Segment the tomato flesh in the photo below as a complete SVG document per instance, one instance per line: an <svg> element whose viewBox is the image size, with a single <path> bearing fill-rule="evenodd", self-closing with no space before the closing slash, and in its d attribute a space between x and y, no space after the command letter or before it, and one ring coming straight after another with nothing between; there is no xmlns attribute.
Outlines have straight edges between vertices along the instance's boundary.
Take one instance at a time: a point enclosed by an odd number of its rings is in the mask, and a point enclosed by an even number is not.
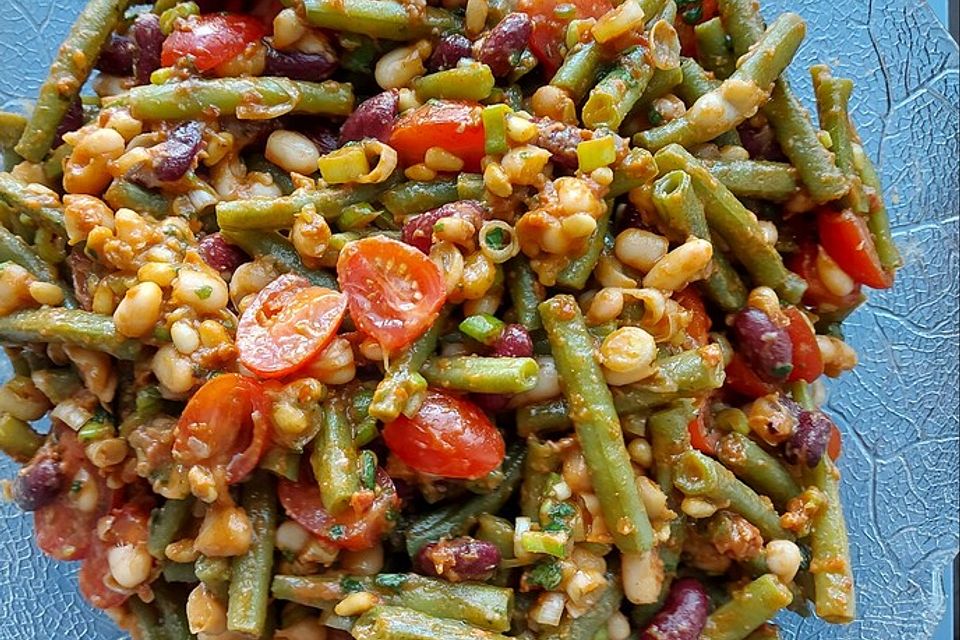
<svg viewBox="0 0 960 640"><path fill-rule="evenodd" d="M823 374L824 367L821 354L814 331L805 318L800 310L795 307L785 307L784 312L791 323L785 328L790 337L793 346L792 357L793 368L788 378L790 382L802 380L811 383Z"/></svg>
<svg viewBox="0 0 960 640"><path fill-rule="evenodd" d="M820 243L829 256L852 278L859 283L877 289L890 288L893 284L893 275L884 270L880 261L870 232L864 219L848 209L839 212L828 208L822 208L817 215L817 221Z"/></svg>
<svg viewBox="0 0 960 640"><path fill-rule="evenodd" d="M464 171L480 171L480 164L485 152L485 138L480 106L474 103L439 100L433 100L397 119L390 137L390 145L396 150L403 165L410 166L423 162L426 151L432 147L440 147L464 161Z"/></svg>
<svg viewBox="0 0 960 640"><path fill-rule="evenodd" d="M105 609L119 606L129 598L129 594L116 591L108 587L105 581L110 575L108 556L110 548L120 545L146 545L149 533L149 519L152 500L147 499L128 503L110 512L111 526L107 529L104 541L94 536L91 546L78 574L78 582L81 593L88 602L95 607Z"/></svg>
<svg viewBox="0 0 960 640"><path fill-rule="evenodd" d="M347 307L347 296L330 289L310 285L306 279L296 275L287 274L279 277L258 293L239 319L236 340L240 362L261 378L275 378L287 375L306 365L331 342L340 326Z"/></svg>
<svg viewBox="0 0 960 640"><path fill-rule="evenodd" d="M572 19L598 18L614 7L609 0L521 0L517 9L530 15L532 23L532 31L528 42L531 50L540 61L548 75L552 76L563 62L565 48L564 44L567 26ZM562 17L558 16L556 10L561 5L568 5L574 7L574 15Z"/></svg>
<svg viewBox="0 0 960 640"><path fill-rule="evenodd" d="M225 479L228 484L241 482L252 472L266 448L270 430L262 387L255 380L231 373L227 373L213 378L197 391L187 404L175 429L173 451L175 460L187 465L202 465L214 468L225 468Z"/></svg>
<svg viewBox="0 0 960 640"><path fill-rule="evenodd" d="M251 16L224 13L191 17L181 22L179 28L168 36L162 45L161 62L164 67L174 66L181 58L188 56L192 57L194 66L201 72L209 70L241 54L247 45L258 40L266 35L266 29L261 21Z"/></svg>
<svg viewBox="0 0 960 640"><path fill-rule="evenodd" d="M831 459L835 461L838 460L842 453L842 437L841 433L836 425L832 423L831 428L830 438L828 442L827 452Z"/></svg>
<svg viewBox="0 0 960 640"><path fill-rule="evenodd" d="M674 294L675 301L691 313L691 320L687 328L687 333L698 346L707 345L709 332L712 323L701 297L695 288L687 287Z"/></svg>
<svg viewBox="0 0 960 640"><path fill-rule="evenodd" d="M389 351L400 349L413 341L428 329L437 317L446 297L445 286L439 268L425 255L415 248L402 242L378 235L349 243L341 252L337 264L338 278L342 291L346 294L351 317L361 331L375 339Z"/></svg>
<svg viewBox="0 0 960 640"><path fill-rule="evenodd" d="M381 469L377 469L376 486L372 501L356 501L354 508L348 508L342 513L334 516L324 509L318 484L308 464L301 464L299 479L295 482L281 478L278 487L278 496L288 515L311 533L341 548L356 551L373 547L393 528L400 502L391 478Z"/></svg>
<svg viewBox="0 0 960 640"><path fill-rule="evenodd" d="M720 436L716 431L707 427L705 415L708 410L705 402L701 407L697 417L690 421L688 428L691 446L696 449L708 455L715 455Z"/></svg>
<svg viewBox="0 0 960 640"><path fill-rule="evenodd" d="M407 465L417 471L449 478L473 479L485 476L500 465L505 455L505 445L501 434L485 414L475 404L455 396L431 389L416 415L411 418L402 416L384 426L383 437L391 452Z"/></svg>
<svg viewBox="0 0 960 640"><path fill-rule="evenodd" d="M726 368L725 387L750 398L758 398L773 393L776 389L773 385L762 380L751 368L745 359L739 354L735 353Z"/></svg>
<svg viewBox="0 0 960 640"><path fill-rule="evenodd" d="M808 285L803 297L804 302L820 312L832 312L849 309L856 306L861 300L860 286L858 283L851 293L844 296L838 296L828 289L820 277L817 267L817 255L822 249L815 244L809 242L800 245L799 249L791 255L788 261L789 268L803 278Z"/></svg>

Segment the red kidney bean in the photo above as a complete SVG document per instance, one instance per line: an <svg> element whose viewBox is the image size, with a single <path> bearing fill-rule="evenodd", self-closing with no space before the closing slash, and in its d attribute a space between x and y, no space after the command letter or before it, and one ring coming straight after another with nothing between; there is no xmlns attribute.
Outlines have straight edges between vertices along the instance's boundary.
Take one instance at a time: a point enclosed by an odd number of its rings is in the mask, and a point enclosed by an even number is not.
<svg viewBox="0 0 960 640"><path fill-rule="evenodd" d="M772 382L780 382L786 379L793 369L792 358L793 347L791 338L785 329L778 326L760 309L749 307L739 312L735 317L732 329L739 346L739 350L760 378Z"/></svg>
<svg viewBox="0 0 960 640"><path fill-rule="evenodd" d="M508 407L511 396L504 394L490 394L479 393L470 395L473 403L486 413L493 414L503 411Z"/></svg>
<svg viewBox="0 0 960 640"><path fill-rule="evenodd" d="M698 640L707 620L709 609L709 601L706 591L699 581L692 578L682 578L674 581L663 606L640 636L640 640Z"/></svg>
<svg viewBox="0 0 960 640"><path fill-rule="evenodd" d="M490 542L478 540L470 537L459 537L425 545L418 554L415 562L417 571L425 575L442 578L450 582L471 581L481 581L489 579L498 566L502 556L497 547Z"/></svg>
<svg viewBox="0 0 960 640"><path fill-rule="evenodd" d="M464 219L473 224L476 229L480 228L486 216L485 210L479 202L470 200L463 200L446 204L436 209L414 216L403 226L401 239L425 253L429 253L432 243L432 237L435 224L444 217L456 217Z"/></svg>
<svg viewBox="0 0 960 640"><path fill-rule="evenodd" d="M131 39L125 36L112 35L101 51L96 63L96 68L105 73L117 76L130 76L133 72L133 61L135 45Z"/></svg>
<svg viewBox="0 0 960 640"><path fill-rule="evenodd" d="M203 125L198 121L188 121L180 124L170 131L167 140L154 148L153 172L157 180L164 181L173 181L183 177L190 168L201 147L202 141Z"/></svg>
<svg viewBox="0 0 960 640"><path fill-rule="evenodd" d="M63 483L63 479L59 462L50 457L48 453L41 452L39 456L21 469L13 480L11 490L13 499L18 506L25 511L33 511L49 504L56 498Z"/></svg>
<svg viewBox="0 0 960 640"><path fill-rule="evenodd" d="M232 272L242 264L250 260L248 255L241 249L233 245L228 244L222 237L220 233L216 232L205 236L199 241L198 252L206 263L219 272Z"/></svg>
<svg viewBox="0 0 960 640"><path fill-rule="evenodd" d="M316 54L297 52L281 52L266 44L267 49L265 71L265 75L288 77L295 80L314 81L321 81L330 77L336 70L338 66L338 60L332 52L327 52Z"/></svg>
<svg viewBox="0 0 960 640"><path fill-rule="evenodd" d="M517 324L508 324L504 328L500 335L491 347L491 355L499 357L533 357L534 349L533 341L528 331L523 325Z"/></svg>
<svg viewBox="0 0 960 640"><path fill-rule="evenodd" d="M456 67L460 60L466 58L470 58L472 54L471 51L472 43L464 36L460 34L453 34L442 37L428 60L426 65L428 70L432 72L450 69Z"/></svg>
<svg viewBox="0 0 960 640"><path fill-rule="evenodd" d="M57 127L54 146L59 146L63 141L63 135L76 130L83 126L83 106L79 95L72 103Z"/></svg>
<svg viewBox="0 0 960 640"><path fill-rule="evenodd" d="M489 66L494 75L499 77L508 75L514 66L520 54L526 46L532 31L532 21L529 15L525 13L510 13L491 29L480 45L477 55L479 61Z"/></svg>
<svg viewBox="0 0 960 640"><path fill-rule="evenodd" d="M798 422L789 440L785 443L784 450L785 458L792 463L803 462L810 468L816 467L826 452L833 427L833 423L827 415L819 411L801 411L798 418Z"/></svg>
<svg viewBox="0 0 960 640"><path fill-rule="evenodd" d="M578 158L576 153L577 145L582 141L591 139L593 135L591 131L545 118L535 119L538 130L538 134L534 144L550 152L554 163L568 170L576 170L578 166Z"/></svg>
<svg viewBox="0 0 960 640"><path fill-rule="evenodd" d="M767 125L756 128L748 124L743 124L738 129L742 146L749 152L750 158L775 161L782 161L786 160L771 126Z"/></svg>
<svg viewBox="0 0 960 640"><path fill-rule="evenodd" d="M340 130L340 144L365 138L375 138L383 142L388 142L398 110L399 93L392 90L381 93L362 102L346 120Z"/></svg>
<svg viewBox="0 0 960 640"><path fill-rule="evenodd" d="M151 73L161 67L161 51L165 37L161 29L158 16L151 13L145 13L138 16L130 27L129 34L135 46L133 52L132 63L133 73L138 85L150 84Z"/></svg>

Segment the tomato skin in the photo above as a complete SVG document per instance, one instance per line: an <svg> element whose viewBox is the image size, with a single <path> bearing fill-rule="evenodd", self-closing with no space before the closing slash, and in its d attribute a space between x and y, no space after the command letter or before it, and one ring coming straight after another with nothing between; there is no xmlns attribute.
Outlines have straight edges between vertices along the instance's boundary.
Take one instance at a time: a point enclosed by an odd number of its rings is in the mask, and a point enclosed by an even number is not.
<svg viewBox="0 0 960 640"><path fill-rule="evenodd" d="M787 307L783 310L790 322L786 329L793 346L792 358L793 368L787 380L791 382L801 380L811 383L823 374L824 367L821 354L814 331L800 310L795 307Z"/></svg>
<svg viewBox="0 0 960 640"><path fill-rule="evenodd" d="M689 286L674 294L674 300L691 313L691 320L687 328L687 334L700 346L707 344L709 338L708 334L712 324L701 296L695 288Z"/></svg>
<svg viewBox="0 0 960 640"><path fill-rule="evenodd" d="M718 14L718 4L717 0L702 0L678 12L675 22L675 27L681 42L681 50L684 56L697 58L698 52L694 27L698 24L710 20ZM688 23L684 18L686 12L696 8L695 4L700 4L700 16L694 24Z"/></svg>
<svg viewBox="0 0 960 640"><path fill-rule="evenodd" d="M182 22L181 26L167 37L163 44L161 55L161 64L166 67L175 65L184 56L192 56L194 66L201 72L209 70L235 57L244 51L247 45L265 36L267 32L262 22L254 17L229 13L221 13L191 17Z"/></svg>
<svg viewBox="0 0 960 640"><path fill-rule="evenodd" d="M817 214L817 221L820 243L829 256L852 278L859 283L877 289L885 289L893 286L894 276L882 268L872 237L864 219L848 209L839 212L823 206Z"/></svg>
<svg viewBox="0 0 960 640"><path fill-rule="evenodd" d="M505 444L501 434L485 414L474 403L431 388L414 418L402 416L385 425L382 435L391 452L414 470L449 478L474 479L485 476L500 465L505 455Z"/></svg>
<svg viewBox="0 0 960 640"><path fill-rule="evenodd" d="M827 453L833 461L837 461L842 453L842 435L838 427L832 423L830 437L827 448Z"/></svg>
<svg viewBox="0 0 960 640"><path fill-rule="evenodd" d="M377 340L389 351L394 351L411 343L431 326L437 317L446 299L445 286L439 268L425 255L417 249L402 242L380 236L374 236L350 243L341 251L337 265L338 278L342 292L346 294L351 317L363 333Z"/></svg>
<svg viewBox="0 0 960 640"><path fill-rule="evenodd" d="M696 449L708 455L712 456L716 454L716 448L720 438L720 434L713 430L708 428L706 424L705 413L707 410L705 402L701 407L697 417L690 421L688 428L691 446Z"/></svg>
<svg viewBox="0 0 960 640"><path fill-rule="evenodd" d="M832 312L848 309L859 304L861 295L859 283L851 293L845 296L839 296L831 292L821 280L817 267L817 260L818 252L824 249L813 243L808 242L800 245L799 250L792 254L788 260L788 267L806 281L808 286L803 297L804 302L820 312Z"/></svg>
<svg viewBox="0 0 960 640"><path fill-rule="evenodd" d="M319 488L309 464L301 464L299 479L295 482L281 478L278 485L278 496L288 515L306 529L318 537L344 549L355 551L372 548L393 528L400 502L392 480L381 468L377 470L377 488L372 500L356 500L353 507L335 517L324 509Z"/></svg>
<svg viewBox="0 0 960 640"><path fill-rule="evenodd" d="M111 526L107 529L104 541L94 536L88 555L84 561L78 574L78 581L81 594L93 606L102 609L106 609L119 606L128 599L130 594L117 592L107 586L104 581L110 574L108 559L109 549L119 545L145 545L148 539L150 510L153 501L148 498L126 503L110 512Z"/></svg>
<svg viewBox="0 0 960 640"><path fill-rule="evenodd" d="M284 274L262 289L243 313L238 324L236 343L241 363L261 378L276 378L288 375L303 367L328 346L337 333L347 308L347 297L339 292L317 286L311 286L306 279L296 275Z"/></svg>
<svg viewBox="0 0 960 640"><path fill-rule="evenodd" d="M225 468L225 479L228 484L241 483L253 470L266 449L270 428L267 409L262 387L255 380L228 372L211 379L195 393L186 406L175 429L173 448L174 458L183 464ZM196 440L206 445L206 455L197 452L194 447Z"/></svg>
<svg viewBox="0 0 960 640"><path fill-rule="evenodd" d="M742 395L752 398L758 398L773 393L776 389L773 385L762 380L750 367L744 358L735 352L725 371L726 375L724 386Z"/></svg>
<svg viewBox="0 0 960 640"><path fill-rule="evenodd" d="M549 76L553 75L563 62L565 34L569 19L565 20L556 16L555 11L560 4L572 5L575 9L575 19L598 18L614 7L609 0L521 0L517 9L530 15L532 22L532 31L528 42L531 50L540 61Z"/></svg>
<svg viewBox="0 0 960 640"><path fill-rule="evenodd" d="M425 153L429 148L438 146L463 160L465 171L479 172L481 160L485 154L485 138L481 115L482 108L477 103L442 100L434 100L402 116L395 122L390 139L390 146L396 150L403 165L410 166L423 162Z"/></svg>

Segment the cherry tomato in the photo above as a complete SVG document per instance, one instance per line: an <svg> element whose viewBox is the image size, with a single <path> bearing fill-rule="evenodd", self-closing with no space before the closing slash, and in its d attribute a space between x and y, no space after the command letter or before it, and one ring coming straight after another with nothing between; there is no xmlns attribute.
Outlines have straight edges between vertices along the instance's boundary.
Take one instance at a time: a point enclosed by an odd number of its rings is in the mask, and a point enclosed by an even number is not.
<svg viewBox="0 0 960 640"><path fill-rule="evenodd" d="M147 499L128 503L110 512L111 526L106 530L105 541L93 536L92 544L78 574L80 592L91 605L101 609L106 609L119 606L128 599L130 594L118 592L108 587L104 580L110 576L108 554L112 547L122 545L145 545L148 539L150 510L152 500Z"/></svg>
<svg viewBox="0 0 960 640"><path fill-rule="evenodd" d="M187 404L175 429L173 449L174 458L184 464L226 468L226 483L231 484L243 481L256 466L266 447L269 434L268 414L262 388L255 380L228 372L211 379L198 390Z"/></svg>
<svg viewBox="0 0 960 640"><path fill-rule="evenodd" d="M675 27L681 42L681 50L684 55L696 58L698 53L694 28L697 24L710 20L718 14L718 5L717 0L697 0L693 2L686 2L682 7L678 6L678 11L675 22Z"/></svg>
<svg viewBox="0 0 960 640"><path fill-rule="evenodd" d="M481 160L485 154L485 140L480 106L474 103L439 100L434 100L400 117L395 123L389 143L397 152L402 163L409 166L423 162L426 151L432 147L440 147L463 160L465 171L479 171Z"/></svg>
<svg viewBox="0 0 960 640"><path fill-rule="evenodd" d="M526 13L532 18L532 30L529 42L530 48L543 65L548 75L552 76L563 62L565 46L564 45L567 26L572 19L598 18L614 7L609 0L521 0L517 9ZM572 6L574 10L573 15L558 16L556 10L562 5Z"/></svg>
<svg viewBox="0 0 960 640"><path fill-rule="evenodd" d="M319 487L309 464L301 464L299 480L295 482L281 478L278 487L278 496L288 515L311 533L344 549L356 551L373 547L392 529L396 520L400 502L391 478L381 469L377 470L376 486L372 500L356 501L353 507L335 517L323 508Z"/></svg>
<svg viewBox="0 0 960 640"><path fill-rule="evenodd" d="M455 396L431 389L416 415L412 418L402 416L384 426L383 437L390 450L407 465L417 471L449 478L473 479L485 476L500 465L505 455L505 445L501 434L485 414L473 403Z"/></svg>
<svg viewBox="0 0 960 640"><path fill-rule="evenodd" d="M241 363L262 378L276 378L290 374L308 363L328 345L335 336L346 311L347 297L341 293L318 286L311 286L307 280L297 275L287 274L279 277L258 293L239 319L236 342Z"/></svg>
<svg viewBox="0 0 960 640"><path fill-rule="evenodd" d="M202 72L213 68L241 54L249 43L257 41L266 35L266 29L261 21L251 16L223 13L191 17L181 22L179 28L168 36L162 45L161 62L164 67L174 66L182 57L191 56L196 69Z"/></svg>
<svg viewBox="0 0 960 640"><path fill-rule="evenodd" d="M882 268L872 237L864 219L848 209L838 212L832 209L825 207L820 209L817 215L817 221L820 243L832 259L854 280L864 285L877 289L890 288L893 284L893 275Z"/></svg>
<svg viewBox="0 0 960 640"><path fill-rule="evenodd" d="M77 440L75 433L67 427L59 426L55 428L56 442L49 453L59 459L64 480L61 494L51 503L36 510L34 516L37 546L46 554L58 560L70 561L83 559L89 551L94 536L97 520L111 508L115 494L99 474L99 470L86 458L83 447Z"/></svg>
<svg viewBox="0 0 960 640"><path fill-rule="evenodd" d="M839 296L831 292L821 280L817 267L817 260L818 252L824 250L813 243L803 243L796 252L791 255L788 261L789 268L800 276L806 281L808 286L803 298L804 302L820 312L831 312L848 309L859 304L861 296L859 283L849 295Z"/></svg>
<svg viewBox="0 0 960 640"><path fill-rule="evenodd" d="M674 294L674 300L691 313L691 320L687 328L688 335L700 346L707 344L709 331L712 323L699 292L694 288L689 286Z"/></svg>
<svg viewBox="0 0 960 640"><path fill-rule="evenodd" d="M379 236L374 236L350 243L341 252L337 264L338 278L341 289L347 296L351 317L361 331L375 339L390 352L401 348L412 342L432 325L446 299L445 286L439 268L425 255L415 248L402 242Z"/></svg>
<svg viewBox="0 0 960 640"><path fill-rule="evenodd" d="M792 358L793 368L787 380L791 382L801 380L812 382L818 378L823 372L823 361L814 331L800 310L795 307L787 307L783 310L791 323L785 328L791 339L793 347Z"/></svg>
<svg viewBox="0 0 960 640"><path fill-rule="evenodd" d="M750 367L744 358L739 354L735 353L726 368L726 376L724 386L742 395L752 398L756 398L773 393L776 389L773 385L762 380Z"/></svg>
<svg viewBox="0 0 960 640"><path fill-rule="evenodd" d="M842 435L837 426L834 423L831 428L830 438L828 442L827 452L831 459L835 461L838 460L842 453Z"/></svg>
<svg viewBox="0 0 960 640"><path fill-rule="evenodd" d="M691 446L696 449L708 455L715 455L717 446L720 436L716 431L707 427L706 422L706 403L702 403L698 416L688 424Z"/></svg>

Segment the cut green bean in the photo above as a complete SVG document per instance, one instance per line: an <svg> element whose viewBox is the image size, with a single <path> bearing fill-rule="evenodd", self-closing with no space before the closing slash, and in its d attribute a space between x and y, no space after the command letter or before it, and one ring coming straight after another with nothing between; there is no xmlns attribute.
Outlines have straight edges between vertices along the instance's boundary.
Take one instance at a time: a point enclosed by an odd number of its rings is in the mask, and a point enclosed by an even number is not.
<svg viewBox="0 0 960 640"><path fill-rule="evenodd" d="M473 62L460 64L453 68L426 75L414 80L413 86L419 98L424 101L430 99L462 100L481 101L489 97L494 85L494 78L490 69L486 64Z"/></svg>
<svg viewBox="0 0 960 640"><path fill-rule="evenodd" d="M773 574L767 574L755 580L733 594L732 599L717 609L709 616L701 636L702 640L743 640L754 630L759 627L792 602L793 596L789 589Z"/></svg>
<svg viewBox="0 0 960 640"><path fill-rule="evenodd" d="M697 451L687 451L676 459L674 471L674 485L687 496L704 497L719 503L729 502L729 509L739 514L756 526L767 540L778 539L793 539L792 535L781 526L779 516L775 510L748 486L736 478L733 473L721 464Z"/></svg>
<svg viewBox="0 0 960 640"><path fill-rule="evenodd" d="M601 79L592 89L582 111L582 120L585 126L592 130L603 126L615 132L644 92L653 74L653 68L647 58L647 50L643 47L637 46L620 56L614 68Z"/></svg>
<svg viewBox="0 0 960 640"><path fill-rule="evenodd" d="M550 476L559 470L562 461L559 450L553 443L545 442L532 438L527 441L527 455L524 465L520 499L521 513L535 522L540 520L540 509L545 489L550 481Z"/></svg>
<svg viewBox="0 0 960 640"><path fill-rule="evenodd" d="M130 0L91 0L85 4L53 61L47 78L42 86L32 114L15 149L20 156L32 162L40 162L50 149L56 136L57 128L75 100L92 70L102 48L119 22Z"/></svg>
<svg viewBox="0 0 960 640"><path fill-rule="evenodd" d="M634 479L613 399L596 357L594 343L575 299L568 295L559 295L540 305L540 312L553 352L565 397L571 409L570 413L604 518L619 549L624 552L643 552L652 547L652 529Z"/></svg>
<svg viewBox="0 0 960 640"><path fill-rule="evenodd" d="M657 481L661 489L669 496L674 490L673 475L674 464L677 457L690 449L689 425L695 414L693 403L689 401L681 401L672 406L652 414L647 422L648 438L650 442L655 465Z"/></svg>
<svg viewBox="0 0 960 640"><path fill-rule="evenodd" d="M226 588L231 578L231 559L222 557L211 557L200 555L195 562L194 567L195 574L202 583L215 592L226 592Z"/></svg>
<svg viewBox="0 0 960 640"><path fill-rule="evenodd" d="M293 273L302 276L315 285L333 289L338 289L337 281L333 275L324 270L307 268L298 253L289 240L275 232L258 232L250 230L243 231L237 230L224 230L220 233L226 241L239 247L255 258L265 258L283 273Z"/></svg>
<svg viewBox="0 0 960 640"><path fill-rule="evenodd" d="M354 444L352 428L347 419L344 406L339 398L331 398L326 402L319 418L323 424L311 455L311 464L320 489L321 499L325 509L335 515L342 513L349 505L352 497L360 489L360 481L358 465L358 454Z"/></svg>
<svg viewBox="0 0 960 640"><path fill-rule="evenodd" d="M475 393L491 393L514 394L528 391L536 385L539 368L537 361L532 358L489 357L473 356L452 356L450 357L434 357L427 360L420 372L431 386Z"/></svg>
<svg viewBox="0 0 960 640"><path fill-rule="evenodd" d="M121 360L135 360L139 355L143 345L138 341L125 338L118 333L111 317L75 309L43 308L39 309L18 311L0 319L0 342L11 344L21 344L37 342L45 342L61 344L74 344L91 350L106 352Z"/></svg>
<svg viewBox="0 0 960 640"><path fill-rule="evenodd" d="M380 201L396 219L434 209L448 203L461 199L460 192L458 188L458 179L448 178L441 178L428 182L410 181L401 183L385 191L380 197Z"/></svg>
<svg viewBox="0 0 960 640"><path fill-rule="evenodd" d="M244 633L258 637L264 632L267 616L267 608L269 601L277 518L276 492L271 475L259 470L243 487L241 504L249 519L253 537L250 547L245 554L235 557L232 561L227 618L227 630L235 632Z"/></svg>
<svg viewBox="0 0 960 640"><path fill-rule="evenodd" d="M565 91L575 102L579 103L595 83L603 62L603 55L600 46L594 42L576 45L566 56L563 63L551 80L549 84Z"/></svg>
<svg viewBox="0 0 960 640"><path fill-rule="evenodd" d="M352 629L350 634L357 640L509 640L506 636L472 626L464 622L431 616L406 608L380 605L361 615Z"/></svg>
<svg viewBox="0 0 960 640"><path fill-rule="evenodd" d="M638 103L638 108L642 110L648 110L654 101L671 93L683 82L683 72L681 67L676 68L667 70L655 69L653 74L647 86Z"/></svg>
<svg viewBox="0 0 960 640"><path fill-rule="evenodd" d="M769 161L743 160L734 161L704 161L705 165L716 178L738 198L747 198L779 202L787 201L798 193L799 185L797 170L789 164Z"/></svg>
<svg viewBox="0 0 960 640"><path fill-rule="evenodd" d="M45 438L33 430L27 422L18 419L6 413L0 413L0 450L16 462L24 464L30 460L43 444Z"/></svg>
<svg viewBox="0 0 960 640"><path fill-rule="evenodd" d="M27 118L19 114L5 111L0 111L0 149L12 149L20 139L27 124Z"/></svg>
<svg viewBox="0 0 960 640"><path fill-rule="evenodd" d="M446 10L430 6L420 9L423 15L419 15L397 0L297 0L297 4L303 6L303 14L311 25L327 29L361 34L374 38L404 41L427 37L434 33L462 32L462 22L458 16Z"/></svg>
<svg viewBox="0 0 960 640"><path fill-rule="evenodd" d="M0 263L8 261L15 263L24 268L41 281L56 284L60 287L64 294L64 305L68 308L75 308L76 302L71 289L59 281L54 267L38 255L23 239L9 231L4 227L0 226Z"/></svg>
<svg viewBox="0 0 960 640"><path fill-rule="evenodd" d="M26 184L8 173L0 171L0 203L4 203L17 213L25 215L31 220L58 235L65 237L62 207L55 193L46 188L36 184Z"/></svg>
<svg viewBox="0 0 960 640"><path fill-rule="evenodd" d="M703 69L697 61L691 58L681 58L681 66L682 80L676 87L675 92L684 102L689 109L698 99L719 87L721 82ZM716 137L715 141L720 147L729 145L738 146L742 144L737 129L732 129Z"/></svg>
<svg viewBox="0 0 960 640"><path fill-rule="evenodd" d="M506 277L506 283L515 312L517 321L529 330L533 332L542 326L539 315L538 306L545 298L545 288L541 285L526 256L521 255L514 258L507 264Z"/></svg>
<svg viewBox="0 0 960 640"><path fill-rule="evenodd" d="M860 215L869 214L869 202L865 194L854 156L854 140L850 125L848 106L853 90L853 80L833 77L827 65L815 65L811 70L821 129L829 134L831 142L831 149L838 167L850 185L850 189L844 199L844 204Z"/></svg>
<svg viewBox="0 0 960 640"><path fill-rule="evenodd" d="M801 493L801 489L781 463L751 439L741 433L729 433L722 437L717 446L717 457L744 482L759 493L770 497L774 504L782 508L786 506L787 502Z"/></svg>
<svg viewBox="0 0 960 640"><path fill-rule="evenodd" d="M587 242L586 248L583 253L569 262L556 276L556 283L559 287L578 291L584 288L599 261L604 245L607 241L612 213L612 202L607 201L606 206L606 211L597 221L597 226Z"/></svg>
<svg viewBox="0 0 960 640"><path fill-rule="evenodd" d="M165 640L190 640L195 637L190 631L186 613L186 596L181 589L173 587L163 581L157 581L151 584L154 592L154 605L158 611Z"/></svg>
<svg viewBox="0 0 960 640"><path fill-rule="evenodd" d="M144 187L127 180L119 179L113 181L104 194L103 199L115 210L122 208L128 208L140 214L145 214L158 219L164 218L173 214L173 207L171 199L164 194Z"/></svg>
<svg viewBox="0 0 960 640"><path fill-rule="evenodd" d="M157 610L154 606L143 602L137 594L127 600L126 605L133 615L139 633L138 637L144 640L169 640Z"/></svg>
<svg viewBox="0 0 960 640"><path fill-rule="evenodd" d="M180 563L163 560L162 565L162 575L164 580L169 583L198 583L195 573L193 563Z"/></svg>
<svg viewBox="0 0 960 640"><path fill-rule="evenodd" d="M192 511L194 502L192 498L179 500L169 499L160 507L153 510L149 524L149 533L147 548L150 554L158 560L166 560L165 550L168 545L177 540L179 535L188 521L192 518Z"/></svg>
<svg viewBox="0 0 960 640"><path fill-rule="evenodd" d="M715 17L695 26L694 30L698 56L705 69L714 73L716 78L722 80L731 76L736 71L736 58L733 53L731 40L725 30L719 17Z"/></svg>
<svg viewBox="0 0 960 640"><path fill-rule="evenodd" d="M877 252L883 268L892 271L902 266L903 261L899 251L892 237L889 217L883 197L881 182L871 159L861 147L862 159L859 168L862 183L866 189L870 202L870 208L867 223L872 235Z"/></svg>

